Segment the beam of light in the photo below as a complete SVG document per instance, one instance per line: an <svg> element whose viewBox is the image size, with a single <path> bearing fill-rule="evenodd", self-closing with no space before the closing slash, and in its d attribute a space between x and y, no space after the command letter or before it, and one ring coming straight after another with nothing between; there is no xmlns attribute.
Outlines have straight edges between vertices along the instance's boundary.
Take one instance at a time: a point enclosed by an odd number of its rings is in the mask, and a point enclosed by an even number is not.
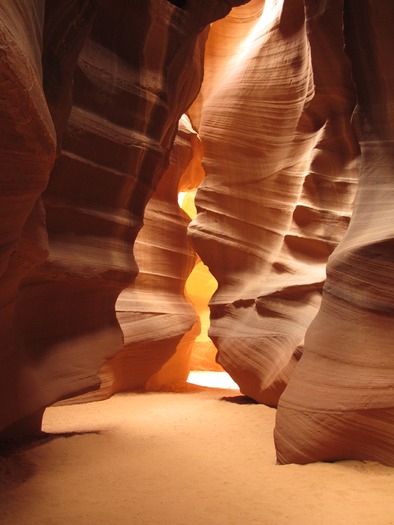
<svg viewBox="0 0 394 525"><path fill-rule="evenodd" d="M235 390L239 390L238 386L231 378L228 373L224 372L214 371L191 371L188 377L187 382L191 384L213 388L228 389Z"/></svg>
<svg viewBox="0 0 394 525"><path fill-rule="evenodd" d="M187 192L179 192L178 195L178 203L179 207L183 208L182 207L182 205Z"/></svg>
<svg viewBox="0 0 394 525"><path fill-rule="evenodd" d="M234 55L234 61L236 64L240 64L244 63L247 56L256 52L256 47L255 42L258 40L265 40L269 37L270 29L279 19L280 14L282 11L284 0L266 0L261 7L261 11L254 24L249 31L246 37L242 39L242 41L238 50ZM240 67L236 66L235 71ZM258 47L261 48L261 43Z"/></svg>

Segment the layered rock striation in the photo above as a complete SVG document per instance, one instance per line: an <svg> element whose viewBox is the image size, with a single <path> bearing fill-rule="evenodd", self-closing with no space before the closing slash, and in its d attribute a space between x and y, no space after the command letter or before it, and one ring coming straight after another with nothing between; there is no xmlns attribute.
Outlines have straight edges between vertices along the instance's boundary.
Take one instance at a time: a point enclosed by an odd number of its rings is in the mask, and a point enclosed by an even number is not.
<svg viewBox="0 0 394 525"><path fill-rule="evenodd" d="M346 49L351 59L353 76L358 96L358 111L355 117L361 148L361 174L353 213L349 228L341 242L328 261L327 275L321 308L306 334L304 354L279 403L275 432L277 455L280 463L306 463L319 460L368 459L394 465L394 286L392 277L394 269L393 163L394 115L394 82L392 72L392 57L387 51L393 44L391 21L394 15L394 6L390 1L372 2L347 1L345 5L345 27Z"/></svg>
<svg viewBox="0 0 394 525"><path fill-rule="evenodd" d="M149 0L142 2L95 0L2 0L0 12L0 435L39 430L43 409L53 402L94 391L85 401L125 390L155 389L185 381L189 368L191 345L199 329L199 321L183 290L196 259L191 242L219 285L210 301L210 336L218 349L217 359L250 398L278 408L275 435L279 463L345 459L371 459L394 465L393 269L394 263L393 195L394 85L391 60L393 5L391 0ZM191 223L177 205L177 192L192 190L200 183L202 156L205 176L196 196L197 215ZM207 300L199 300L199 285L188 288L202 313ZM212 347L201 339L201 349L212 355Z"/></svg>
<svg viewBox="0 0 394 525"><path fill-rule="evenodd" d="M208 24L226 14L241 1L191 1L182 6L163 0L135 3L121 0L116 6L105 0L24 1L4 1L0 9L1 18L2 146L2 195L1 308L2 372L0 429L37 413L36 425L45 406L57 400L99 386L97 372L106 360L123 347L123 337L115 313L115 303L119 294L138 274L131 247L142 224L144 208L167 166L179 119L197 95L202 79L203 48Z"/></svg>
<svg viewBox="0 0 394 525"><path fill-rule="evenodd" d="M62 31L50 35L46 21L53 16L57 21L59 29L69 19L74 3L69 1L69 8L60 9L52 2L21 0L5 0L0 7L0 123L1 127L0 150L1 163L0 178L0 359L0 428L19 422L25 429L39 425L41 412L51 396L40 395L36 391L45 389L35 372L38 357L26 348L21 340L21 328L18 313L20 283L48 256L48 243L44 208L41 196L47 185L56 154L58 125L59 121L55 113L59 105L55 98L48 105L47 92L55 93L54 84L47 80L47 71L45 67L45 42L50 41L54 50L62 38L69 43ZM63 56L58 56L57 71L61 70L63 63L67 62L68 72L71 76L76 61L75 52L80 44L78 27L75 32L78 37L71 47L65 46ZM63 92L66 97L70 89L69 82L64 82ZM69 106L61 108L62 115L68 114Z"/></svg>
<svg viewBox="0 0 394 525"><path fill-rule="evenodd" d="M280 2L255 0L231 13L229 17L213 26L207 43L205 80L201 96L189 112L198 123L205 153L203 164L206 176L196 195L197 217L190 225L189 231L197 251L218 282L218 289L210 301L211 315L210 336L218 348L218 361L240 386L242 392L260 402L275 406L302 352L304 333L319 309L327 259L346 230L350 218L357 177L355 162L359 149L349 120L355 105L354 87L351 78L349 61L343 50L341 7L338 3L326 11L325 20L309 9L305 14L303 2Z"/></svg>
<svg viewBox="0 0 394 525"><path fill-rule="evenodd" d="M117 315L124 337L124 347L105 367L113 376L111 392L118 391L159 388L165 386L185 382L188 376L191 345L199 329L194 308L187 300L184 294L185 283L195 263L195 253L187 236L187 229L190 219L178 204L178 193L188 188L189 181L193 180L193 173L196 167L195 160L201 147L199 138L191 126L187 117L183 116L179 124L177 136L171 152L170 163L152 197L146 207L144 217L144 224L136 240L134 252L139 269L139 273L134 283L121 293L116 304Z"/></svg>

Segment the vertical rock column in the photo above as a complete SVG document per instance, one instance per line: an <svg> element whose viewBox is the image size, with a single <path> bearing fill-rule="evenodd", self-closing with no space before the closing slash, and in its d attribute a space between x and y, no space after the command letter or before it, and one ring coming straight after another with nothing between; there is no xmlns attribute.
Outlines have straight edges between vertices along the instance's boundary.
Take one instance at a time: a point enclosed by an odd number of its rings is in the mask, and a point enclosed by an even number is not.
<svg viewBox="0 0 394 525"><path fill-rule="evenodd" d="M16 339L18 331L15 321L15 306L20 282L38 264L44 260L48 252L45 218L40 195L45 189L55 157L56 147L55 131L45 99L43 87L43 75L41 63L45 1L13 0L3 0L0 5L0 160L0 383L0 429L4 426L33 415L38 407L34 404L26 409L29 404L31 374L28 356L23 348L19 347ZM31 422L24 421L26 428L35 421L33 417Z"/></svg>
<svg viewBox="0 0 394 525"><path fill-rule="evenodd" d="M2 277L5 287L1 294L5 348L2 352L3 366L1 429L32 415L55 401L98 387L97 372L106 360L123 347L123 337L116 318L115 303L120 292L138 274L132 251L133 243L142 223L144 208L167 166L179 119L197 95L201 82L206 27L213 21L227 14L240 0L189 1L181 8L166 0L152 0L144 2L67 0L66 6L54 1L4 1L0 8L2 28L2 92L6 94L2 102L3 148L5 163L2 178L9 204L0 211L13 218L2 223ZM47 184L56 149L55 132L58 136L58 156L43 199L46 216L46 230L43 210L38 201ZM93 27L83 24L83 37L76 31L85 15L96 12ZM49 69L44 76L46 100L43 94L41 62ZM48 252L47 235L49 243L49 258L31 273L32 263L42 262ZM24 230L29 239L14 255ZM27 218L34 211L33 228L27 227ZM76 14L63 24L63 15L70 12ZM47 101L55 121L54 127L47 106ZM73 66L78 57L78 67L74 73ZM48 49L41 48L43 39ZM43 37L44 19L47 26Z"/></svg>
<svg viewBox="0 0 394 525"><path fill-rule="evenodd" d="M275 406L302 351L304 333L319 308L326 261L346 229L351 211L356 174L349 166L359 152L349 123L354 104L354 96L348 61L341 47L341 25L329 26L321 36L308 37L303 1L255 2L233 11L229 18L217 24L219 33L228 39L228 50L213 28L207 46L207 65L211 55L214 61L211 70L207 67L206 87L196 109L205 152L204 165L206 176L196 196L198 215L189 228L196 249L218 282L218 289L211 300L211 337L218 348L218 361L239 385L243 393L261 402ZM236 46L225 26L227 22L237 29ZM329 38L338 39L335 52L330 51Z"/></svg>
<svg viewBox="0 0 394 525"><path fill-rule="evenodd" d="M110 372L113 377L112 392L137 389L154 388L186 381L189 371L190 346L193 340L192 334L185 336L193 327L196 322L196 316L193 307L186 299L184 293L185 282L195 263L195 253L187 236L187 227L190 220L178 205L178 195L180 180L185 172L192 167L199 140L185 115L180 121L177 135L170 157L170 163L145 210L144 224L134 244L134 252L139 268L139 273L134 283L121 293L116 304L117 316L124 335L124 347L106 366L106 373ZM171 357L174 364L167 363Z"/></svg>
<svg viewBox="0 0 394 525"><path fill-rule="evenodd" d="M329 259L321 309L306 334L304 355L279 403L275 432L277 454L279 463L306 463L319 460L366 459L394 465L394 285L393 281L394 263L394 159L393 152L394 130L394 83L392 60L394 7L391 1L345 1L345 28L346 48L352 62L353 76L357 90L359 106L356 118L362 153L362 171L350 226L344 238Z"/></svg>

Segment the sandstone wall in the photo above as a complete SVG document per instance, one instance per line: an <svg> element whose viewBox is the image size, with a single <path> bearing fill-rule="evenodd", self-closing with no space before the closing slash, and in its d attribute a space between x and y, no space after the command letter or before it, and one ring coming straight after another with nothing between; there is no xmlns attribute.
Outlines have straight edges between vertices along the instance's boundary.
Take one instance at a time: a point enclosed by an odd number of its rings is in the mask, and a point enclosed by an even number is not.
<svg viewBox="0 0 394 525"><path fill-rule="evenodd" d="M41 196L46 187L55 158L57 145L56 134L60 120L57 115L58 101L50 95L48 104L47 93L55 94L57 85L48 78L48 72L45 68L45 42L50 41L54 51L62 38L65 44L62 55L57 56L56 67L59 74L66 62L69 77L73 73L81 37L90 21L89 13L81 17L81 22L75 30L76 37L71 44L62 31L63 25L68 26L75 7L75 2L68 2L67 6L38 0L4 0L0 7L0 120L1 124L0 143L1 168L0 173L0 358L0 429L19 420L25 428L39 425L42 409L52 397L43 393L45 386L36 373L38 356L23 344L18 312L20 283L48 256L48 242L45 221L45 212ZM57 34L51 33L46 22L53 17L57 22ZM67 99L70 89L68 77L61 90ZM60 112L64 117L68 114L70 107L65 104ZM89 2L79 2L82 14Z"/></svg>
<svg viewBox="0 0 394 525"><path fill-rule="evenodd" d="M179 119L198 93L202 77L204 31L210 22L227 14L237 1L191 1L183 6L164 0L137 3L121 0L115 5L107 0L13 1L4 0L0 9L2 49L1 73L2 77L2 172L2 232L1 317L2 365L0 429L37 413L36 425L43 408L54 401L99 386L97 372L106 360L122 348L123 338L115 313L115 302L120 292L138 274L132 251L133 242L141 226L144 208L166 168ZM56 151L58 156L47 185ZM40 197L46 186L43 209Z"/></svg>
<svg viewBox="0 0 394 525"><path fill-rule="evenodd" d="M51 403L93 390L83 401L122 391L173 386L186 379L192 342L199 329L194 310L184 294L185 281L196 259L190 241L219 284L210 302L211 317L210 336L218 348L218 360L249 397L278 408L275 437L279 463L358 458L394 464L393 313L393 122L392 29L394 10L392 0L186 0L148 0L143 2L88 0L2 0L0 9L0 429L2 435L39 430L42 411ZM177 193L200 184L202 152L205 177L196 195L197 217L191 222L177 206Z"/></svg>
<svg viewBox="0 0 394 525"><path fill-rule="evenodd" d="M206 176L196 196L197 216L190 226L189 231L197 251L219 283L218 289L210 301L211 321L210 335L218 349L218 361L239 385L243 393L261 402L275 406L302 352L304 333L319 309L327 259L346 230L350 217L357 176L355 160L360 151L349 121L356 102L348 58L344 53L341 21L342 9L339 3L325 12L324 20L308 11L305 18L303 2L282 2L254 0L212 27L207 45L205 78L201 95L189 112L198 124L205 151L203 164Z"/></svg>
<svg viewBox="0 0 394 525"><path fill-rule="evenodd" d="M189 371L190 348L199 326L192 330L197 321L194 309L184 295L185 282L195 263L195 253L187 236L187 227L190 220L178 205L178 192L183 189L182 176L189 177L188 170L193 171L193 162L199 147L199 138L185 115L180 121L177 135L171 154L170 163L145 210L144 224L136 240L134 251L139 270L135 283L121 293L116 304L117 316L124 335L124 348L108 364L114 377L112 392L116 391L155 388L186 381ZM171 357L173 362L168 363Z"/></svg>
<svg viewBox="0 0 394 525"><path fill-rule="evenodd" d="M391 25L394 14L393 2L360 2L350 1L346 3L345 29L346 48L351 59L353 76L357 91L359 106L355 118L360 140L362 160L361 175L351 222L344 238L329 259L321 309L306 334L304 355L279 403L275 433L278 460L282 463L294 462L303 463L319 460L358 459L371 459L394 465L394 315L394 234L393 197L394 193L393 162L394 117L393 109L394 85L391 54L386 51L392 48L394 38Z"/></svg>

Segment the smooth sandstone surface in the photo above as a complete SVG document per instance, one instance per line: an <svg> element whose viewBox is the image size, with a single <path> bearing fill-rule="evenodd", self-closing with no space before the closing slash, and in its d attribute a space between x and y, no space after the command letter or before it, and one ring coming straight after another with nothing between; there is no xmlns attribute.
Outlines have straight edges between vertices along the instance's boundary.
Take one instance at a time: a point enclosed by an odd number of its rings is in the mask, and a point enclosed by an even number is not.
<svg viewBox="0 0 394 525"><path fill-rule="evenodd" d="M39 423L40 413L36 419L36 411L44 406L37 400L35 391L36 383L31 362L34 357L20 344L19 335L20 327L16 318L18 291L21 280L48 256L48 245L44 211L41 195L47 185L56 154L56 137L54 124L47 105L43 87L43 73L42 64L45 5L44 1L31 2L27 0L5 1L0 4L0 118L1 125L0 142L1 169L0 174L0 393L0 429L8 424L27 417L26 426Z"/></svg>
<svg viewBox="0 0 394 525"><path fill-rule="evenodd" d="M43 425L46 434L32 446L19 449L8 457L0 458L0 521L14 525L53 523L66 525L70 523L104 525L115 523L119 525L186 525L245 525L390 525L394 511L394 469L372 462L348 461L335 464L320 463L307 465L276 465L272 436L276 410L257 403L238 404L239 391L211 389L135 394L118 394L104 401L63 407L51 407L45 413ZM7 468L8 476L1 475Z"/></svg>
<svg viewBox="0 0 394 525"><path fill-rule="evenodd" d="M229 0L148 0L144 2L93 0L2 0L0 10L0 430L3 435L38 431L44 408L58 401L84 402L124 390L175 389L185 381L191 365L209 368L217 350L218 366L227 370L245 395L269 406L278 406L275 433L277 459L281 463L344 459L374 460L394 466L393 245L393 120L392 29L394 10L392 0ZM191 221L177 206L177 192L195 192L197 216ZM194 284L185 284L196 262ZM213 276L197 272L204 262ZM206 338L210 294L209 334L216 348Z"/></svg>
<svg viewBox="0 0 394 525"><path fill-rule="evenodd" d="M304 333L319 309L327 259L344 233L349 221L357 177L355 160L359 149L349 120L355 105L355 92L351 81L349 61L343 50L340 3L330 9L322 22L314 13L304 13L303 2L255 1L240 8L212 27L207 43L205 79L200 97L189 112L199 123L198 129L203 142L205 178L196 195L197 216L188 229L195 248L218 282L218 289L210 301L211 317L210 336L218 349L218 361L239 385L243 393L261 402L275 407L302 352Z"/></svg>
<svg viewBox="0 0 394 525"><path fill-rule="evenodd" d="M392 71L392 58L384 52L393 42L391 22L394 12L393 3L384 2L349 2L345 20L345 35L359 101L357 116L362 163L361 174L352 218L345 236L328 261L327 275L321 309L306 334L304 354L279 403L275 432L275 437L278 459L281 463L306 463L317 460L360 459L373 459L394 466L394 356L393 352L394 330L394 286L392 277L394 269L394 217L392 201L394 193L393 156L394 122L393 118L394 86Z"/></svg>
<svg viewBox="0 0 394 525"><path fill-rule="evenodd" d="M133 243L142 223L144 209L166 168L179 119L198 94L203 72L203 48L208 24L226 14L241 1L190 2L181 8L165 0L153 0L139 4L120 1L116 9L107 0L66 0L58 2L4 1L1 6L2 100L2 197L7 202L1 209L2 224L1 279L1 336L2 368L0 429L37 414L35 425L39 429L40 411L55 401L97 387L99 383L98 372L106 360L123 347L123 335L116 317L115 306L118 295L136 276L137 270L132 251Z"/></svg>
<svg viewBox="0 0 394 525"><path fill-rule="evenodd" d="M178 194L183 188L182 176L188 181L194 177L187 172L194 169L193 162L199 148L199 139L196 133L191 127L189 119L185 116L180 120L177 137L171 152L170 164L163 176L153 196L145 209L144 224L136 240L134 252L139 269L139 273L134 283L120 294L116 304L117 317L124 335L124 348L108 364L114 377L112 392L151 388L185 382L189 373L190 347L196 334L199 330L196 317L193 306L187 300L184 294L185 283L195 263L195 253L187 236L187 229L190 219L178 205Z"/></svg>

